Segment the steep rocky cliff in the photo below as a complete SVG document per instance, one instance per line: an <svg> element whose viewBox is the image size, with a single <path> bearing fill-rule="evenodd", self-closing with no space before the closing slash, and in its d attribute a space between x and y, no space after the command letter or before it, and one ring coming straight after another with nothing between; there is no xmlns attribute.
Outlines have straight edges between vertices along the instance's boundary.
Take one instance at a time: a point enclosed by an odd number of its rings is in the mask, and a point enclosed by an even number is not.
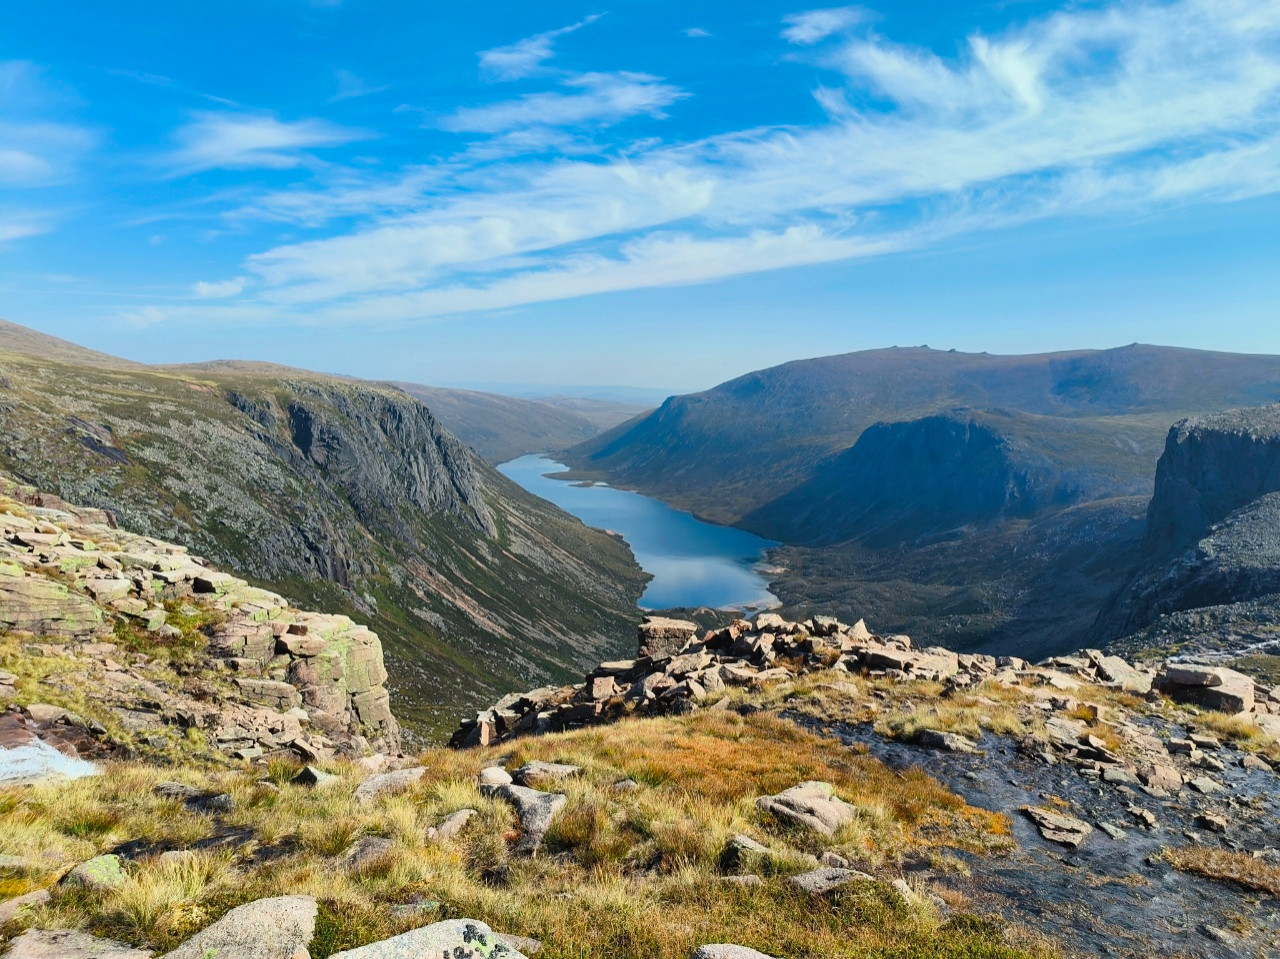
<svg viewBox="0 0 1280 959"><path fill-rule="evenodd" d="M111 511L123 526L182 545L300 603L347 613L373 625L384 639L403 718L418 728L442 728L455 722L458 712L507 685L560 678L626 645L644 577L623 544L525 493L486 464L442 427L425 405L394 388L258 364L223 363L181 368L119 367L20 353L0 353L0 470L68 500Z"/></svg>
<svg viewBox="0 0 1280 959"><path fill-rule="evenodd" d="M1122 637L1151 629L1165 636L1164 642L1193 640L1186 630L1175 629L1170 617L1199 609L1198 626L1209 646L1233 633L1241 647L1274 635L1273 608L1280 604L1280 404L1266 407L1239 409L1183 421L1172 427L1156 472L1155 493L1150 503L1140 566L1099 617L1097 628L1102 637Z"/></svg>

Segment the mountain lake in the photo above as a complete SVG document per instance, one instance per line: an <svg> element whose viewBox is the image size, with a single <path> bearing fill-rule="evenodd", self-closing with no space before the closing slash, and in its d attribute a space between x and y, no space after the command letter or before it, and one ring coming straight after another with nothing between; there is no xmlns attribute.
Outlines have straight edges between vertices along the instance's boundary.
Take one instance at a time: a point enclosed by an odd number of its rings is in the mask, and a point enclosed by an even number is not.
<svg viewBox="0 0 1280 959"><path fill-rule="evenodd" d="M765 549L778 544L743 530L711 524L640 493L616 489L606 484L553 479L552 475L568 468L545 455L531 454L503 463L498 470L526 490L560 507L590 526L619 534L627 542L641 567L653 576L640 601L641 608L700 607L753 610L777 605L762 567Z"/></svg>

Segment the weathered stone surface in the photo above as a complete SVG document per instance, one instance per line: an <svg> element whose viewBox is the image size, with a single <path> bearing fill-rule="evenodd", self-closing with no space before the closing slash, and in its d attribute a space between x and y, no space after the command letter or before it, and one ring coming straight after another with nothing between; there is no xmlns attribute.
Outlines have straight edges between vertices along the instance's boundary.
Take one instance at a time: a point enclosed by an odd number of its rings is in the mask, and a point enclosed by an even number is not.
<svg viewBox="0 0 1280 959"><path fill-rule="evenodd" d="M949 752L968 753L976 753L981 752L974 744L964 737L953 733L935 730L922 730L916 737L916 741L921 745L931 748Z"/></svg>
<svg viewBox="0 0 1280 959"><path fill-rule="evenodd" d="M698 629L697 623L663 617L652 616L645 618L638 630L638 655L653 657L671 655L681 650L684 645L696 636Z"/></svg>
<svg viewBox="0 0 1280 959"><path fill-rule="evenodd" d="M756 799L756 806L780 818L830 836L843 825L852 821L856 815L856 809L834 795L833 786L822 782L804 782L773 796L766 796Z"/></svg>
<svg viewBox="0 0 1280 959"><path fill-rule="evenodd" d="M446 817L433 831L433 838L453 839L460 835L468 823L477 813L475 809L466 808L457 811Z"/></svg>
<svg viewBox="0 0 1280 959"><path fill-rule="evenodd" d="M511 851L521 855L536 855L555 816L567 802L567 797L563 794L543 792L522 786L512 784L498 786L482 787L482 793L508 801L514 806L522 827L522 835Z"/></svg>
<svg viewBox="0 0 1280 959"><path fill-rule="evenodd" d="M1233 714L1252 710L1255 702L1255 685L1252 678L1226 667L1199 667L1171 664L1166 664L1155 679L1155 687L1177 701L1197 704L1212 709Z"/></svg>
<svg viewBox="0 0 1280 959"><path fill-rule="evenodd" d="M579 775L582 771L580 767L574 765L539 761L532 761L517 769L512 775L513 780L517 783L524 786L533 786L541 782L555 782Z"/></svg>
<svg viewBox="0 0 1280 959"><path fill-rule="evenodd" d="M506 943L484 923L468 919L456 919L432 924L389 939L334 954L330 959L433 959L438 956L453 959L525 959L524 954Z"/></svg>
<svg viewBox="0 0 1280 959"><path fill-rule="evenodd" d="M699 947L693 954L692 959L772 959L774 958L751 948L733 944L707 944Z"/></svg>
<svg viewBox="0 0 1280 959"><path fill-rule="evenodd" d="M354 792L354 798L360 805L370 805L380 797L401 792L409 788L426 773L425 767L417 766L371 776L360 784Z"/></svg>
<svg viewBox="0 0 1280 959"><path fill-rule="evenodd" d="M849 884L857 882L875 882L875 877L857 870L832 867L823 867L789 877L787 883L800 890L815 895L824 895Z"/></svg>
<svg viewBox="0 0 1280 959"><path fill-rule="evenodd" d="M1071 848L1078 848L1093 830L1092 826L1082 820L1061 812L1040 807L1023 807L1023 812L1035 823L1044 838Z"/></svg>
<svg viewBox="0 0 1280 959"><path fill-rule="evenodd" d="M114 941L102 939L74 930L29 930L12 942L6 955L6 959L151 959L153 954L149 951L136 949Z"/></svg>
<svg viewBox="0 0 1280 959"><path fill-rule="evenodd" d="M217 921L166 955L166 959L295 959L299 951L308 949L314 934L317 911L316 899L308 896L285 896L254 901L233 909Z"/></svg>
<svg viewBox="0 0 1280 959"><path fill-rule="evenodd" d="M379 836L364 836L352 843L339 857L343 866L349 870L359 870L388 855L394 847L393 841L387 837Z"/></svg>
<svg viewBox="0 0 1280 959"><path fill-rule="evenodd" d="M482 786L491 786L504 785L512 783L513 779L510 773L500 766L491 766L483 768L477 778L478 784Z"/></svg>
<svg viewBox="0 0 1280 959"><path fill-rule="evenodd" d="M25 910L41 905L50 899L50 892L46 889L40 889L0 902L0 928Z"/></svg>
<svg viewBox="0 0 1280 959"><path fill-rule="evenodd" d="M119 856L108 854L93 858L76 866L61 880L61 884L71 887L77 887L97 892L105 892L119 887L124 884L126 878L122 866L122 862Z"/></svg>
<svg viewBox="0 0 1280 959"><path fill-rule="evenodd" d="M316 767L308 765L303 767L293 778L291 782L297 785L311 787L324 787L334 785L341 782L341 777L324 771Z"/></svg>

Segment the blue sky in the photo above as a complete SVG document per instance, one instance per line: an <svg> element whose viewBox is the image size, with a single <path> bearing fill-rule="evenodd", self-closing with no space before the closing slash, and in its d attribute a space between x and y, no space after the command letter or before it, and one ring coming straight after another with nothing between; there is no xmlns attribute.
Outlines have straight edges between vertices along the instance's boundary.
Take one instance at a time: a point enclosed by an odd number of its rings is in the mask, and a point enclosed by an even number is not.
<svg viewBox="0 0 1280 959"><path fill-rule="evenodd" d="M217 4L43 2L8 6L0 39L0 316L123 355L156 363L239 356L362 375L448 384L627 384L691 390L784 359L895 344L1015 352L1147 342L1280 354L1280 4L1267 0L1084 3L900 2L817 8L776 2L473 2L447 5L371 0L230 0Z"/></svg>

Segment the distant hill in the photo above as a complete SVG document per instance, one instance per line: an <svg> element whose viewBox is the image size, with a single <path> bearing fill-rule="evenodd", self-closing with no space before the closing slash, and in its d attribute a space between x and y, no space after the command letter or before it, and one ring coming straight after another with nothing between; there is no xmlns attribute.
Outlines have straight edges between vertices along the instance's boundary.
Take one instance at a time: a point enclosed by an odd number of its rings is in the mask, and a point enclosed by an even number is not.
<svg viewBox="0 0 1280 959"><path fill-rule="evenodd" d="M673 397L653 412L576 446L564 458L579 475L603 477L722 523L736 525L784 543L771 556L780 569L771 587L794 614L826 607L851 618L863 615L904 632L944 631L954 646L1038 654L1085 644L1097 612L1136 564L1155 470L1171 422L1192 414L1280 400L1280 358L1136 345L1119 349L1020 356L957 353L918 348L878 350L793 362L737 378L703 393Z"/></svg>
<svg viewBox="0 0 1280 959"><path fill-rule="evenodd" d="M467 390L435 387L395 381L392 385L427 404L449 430L495 465L528 453L558 451L588 440L605 430L632 418L645 408L576 397L551 397L535 400Z"/></svg>
<svg viewBox="0 0 1280 959"><path fill-rule="evenodd" d="M904 422L961 409L1094 421L1087 431L1109 436L1116 452L1110 467L1118 481L1139 483L1146 490L1169 424L1182 416L1237 405L1257 405L1280 399L1280 358L1136 345L1117 349L1018 356L962 353L921 348L892 348L797 361L745 375L701 393L672 397L647 416L609 431L570 450L568 463L585 472L597 472L722 523L741 524L749 515L813 478L827 458L851 448L867 427L879 422Z"/></svg>
<svg viewBox="0 0 1280 959"><path fill-rule="evenodd" d="M622 654L633 640L635 606L645 579L624 544L519 489L447 431L426 404L392 387L265 364L228 362L164 368L124 363L19 329L4 332L14 350L0 352L0 471L74 502L109 510L131 529L179 543L297 601L350 613L382 634L402 719L419 729L452 725L459 711L511 688L570 675L603 656Z"/></svg>

